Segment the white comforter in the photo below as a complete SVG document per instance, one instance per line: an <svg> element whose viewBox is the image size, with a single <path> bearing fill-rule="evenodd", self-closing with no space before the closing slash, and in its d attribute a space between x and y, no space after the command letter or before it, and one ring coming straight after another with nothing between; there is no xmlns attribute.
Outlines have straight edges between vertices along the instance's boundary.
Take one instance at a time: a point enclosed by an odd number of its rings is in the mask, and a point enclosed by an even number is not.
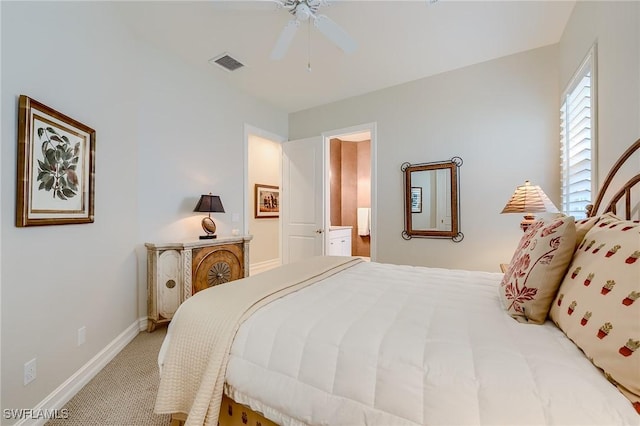
<svg viewBox="0 0 640 426"><path fill-rule="evenodd" d="M238 402L246 404L282 425L315 424L333 425L472 424L578 424L640 424L640 418L630 404L552 323L540 326L521 324L506 315L500 305L496 289L502 274L459 271L369 263L361 263L335 276L278 300L259 310L241 326L233 345L226 378L226 393Z"/></svg>

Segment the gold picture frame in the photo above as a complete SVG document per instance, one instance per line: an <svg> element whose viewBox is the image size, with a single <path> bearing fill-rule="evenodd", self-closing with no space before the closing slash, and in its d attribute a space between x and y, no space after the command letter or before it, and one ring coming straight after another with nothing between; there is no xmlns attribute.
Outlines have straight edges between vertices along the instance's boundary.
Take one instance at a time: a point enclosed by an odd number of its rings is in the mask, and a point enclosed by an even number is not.
<svg viewBox="0 0 640 426"><path fill-rule="evenodd" d="M278 218L280 209L280 191L278 186L259 184L255 184L255 196L254 200L255 210L255 218Z"/></svg>
<svg viewBox="0 0 640 426"><path fill-rule="evenodd" d="M16 227L90 223L94 222L95 130L25 95L21 95L19 99L18 128Z"/></svg>

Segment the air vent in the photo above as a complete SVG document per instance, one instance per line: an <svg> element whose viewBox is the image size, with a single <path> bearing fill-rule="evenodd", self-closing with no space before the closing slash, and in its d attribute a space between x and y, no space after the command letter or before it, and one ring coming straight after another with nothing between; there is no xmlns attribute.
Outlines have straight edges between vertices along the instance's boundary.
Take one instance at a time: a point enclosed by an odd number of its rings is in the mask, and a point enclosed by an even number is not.
<svg viewBox="0 0 640 426"><path fill-rule="evenodd" d="M213 58L208 61L212 64L216 64L228 71L234 71L244 66L241 62L232 57L227 53L223 53L223 54Z"/></svg>

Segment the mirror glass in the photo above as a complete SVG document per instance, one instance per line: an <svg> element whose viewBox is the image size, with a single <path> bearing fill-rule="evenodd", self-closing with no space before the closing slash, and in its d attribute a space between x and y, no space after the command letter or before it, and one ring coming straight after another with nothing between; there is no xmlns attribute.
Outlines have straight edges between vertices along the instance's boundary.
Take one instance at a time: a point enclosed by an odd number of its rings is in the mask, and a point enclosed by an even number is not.
<svg viewBox="0 0 640 426"><path fill-rule="evenodd" d="M458 168L462 161L457 162L456 157L450 161L412 165L407 163L403 164L405 175L405 206L406 228L402 235L406 240L415 237L443 237L461 240L462 235L458 230Z"/></svg>

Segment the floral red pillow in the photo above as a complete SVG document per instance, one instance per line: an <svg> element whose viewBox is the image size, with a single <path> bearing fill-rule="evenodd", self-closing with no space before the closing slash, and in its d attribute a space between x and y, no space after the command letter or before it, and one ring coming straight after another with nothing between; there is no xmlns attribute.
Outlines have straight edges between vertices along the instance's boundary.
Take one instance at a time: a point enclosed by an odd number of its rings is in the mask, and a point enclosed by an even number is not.
<svg viewBox="0 0 640 426"><path fill-rule="evenodd" d="M574 218L570 216L540 220L531 225L522 238L499 287L499 294L502 302L509 315L521 322L540 324L544 323L555 295L571 260L575 247L576 232Z"/></svg>

